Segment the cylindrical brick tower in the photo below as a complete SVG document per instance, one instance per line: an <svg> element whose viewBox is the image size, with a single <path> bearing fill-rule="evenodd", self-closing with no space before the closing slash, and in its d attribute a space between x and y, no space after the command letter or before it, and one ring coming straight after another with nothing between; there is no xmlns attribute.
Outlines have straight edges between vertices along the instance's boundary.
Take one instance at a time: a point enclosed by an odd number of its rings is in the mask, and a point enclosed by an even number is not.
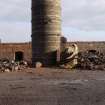
<svg viewBox="0 0 105 105"><path fill-rule="evenodd" d="M56 61L56 54L55 54L58 49L60 49L61 26L61 1L59 0L32 0L32 61L34 65L37 62L41 62L44 66L53 65Z"/></svg>

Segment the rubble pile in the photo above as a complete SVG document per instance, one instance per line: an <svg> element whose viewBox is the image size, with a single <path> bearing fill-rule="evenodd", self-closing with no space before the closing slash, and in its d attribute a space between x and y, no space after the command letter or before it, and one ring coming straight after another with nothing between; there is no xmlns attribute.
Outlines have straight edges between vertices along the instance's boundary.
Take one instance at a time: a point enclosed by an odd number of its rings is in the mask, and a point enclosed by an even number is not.
<svg viewBox="0 0 105 105"><path fill-rule="evenodd" d="M13 60L11 61L10 61L7 59L0 59L0 72L10 72L17 71L21 70L20 71L25 69L26 68L30 67L29 66L28 62L24 61L17 62Z"/></svg>
<svg viewBox="0 0 105 105"><path fill-rule="evenodd" d="M104 54L99 52L100 51L93 50L89 50L85 52L80 52L78 55L78 63L77 67L84 70L105 70L105 58Z"/></svg>

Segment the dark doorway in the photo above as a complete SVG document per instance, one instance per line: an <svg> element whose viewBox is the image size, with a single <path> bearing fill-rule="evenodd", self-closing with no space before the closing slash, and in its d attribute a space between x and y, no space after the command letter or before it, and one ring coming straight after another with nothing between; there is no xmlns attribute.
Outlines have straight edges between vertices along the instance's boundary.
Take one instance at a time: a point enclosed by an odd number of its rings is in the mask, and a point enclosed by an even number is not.
<svg viewBox="0 0 105 105"><path fill-rule="evenodd" d="M19 51L17 52L15 52L15 61L22 61L23 59L23 52Z"/></svg>

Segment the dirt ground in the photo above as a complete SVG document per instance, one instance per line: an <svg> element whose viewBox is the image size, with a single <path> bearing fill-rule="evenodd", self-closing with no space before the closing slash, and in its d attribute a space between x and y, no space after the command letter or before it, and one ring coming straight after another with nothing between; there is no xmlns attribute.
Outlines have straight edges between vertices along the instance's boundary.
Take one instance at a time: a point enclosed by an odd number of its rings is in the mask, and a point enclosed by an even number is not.
<svg viewBox="0 0 105 105"><path fill-rule="evenodd" d="M70 71L58 69L52 69L45 68L37 70L35 69L31 69L26 71L20 72L4 73L0 73L0 105L105 105L105 71L82 71L76 70Z"/></svg>

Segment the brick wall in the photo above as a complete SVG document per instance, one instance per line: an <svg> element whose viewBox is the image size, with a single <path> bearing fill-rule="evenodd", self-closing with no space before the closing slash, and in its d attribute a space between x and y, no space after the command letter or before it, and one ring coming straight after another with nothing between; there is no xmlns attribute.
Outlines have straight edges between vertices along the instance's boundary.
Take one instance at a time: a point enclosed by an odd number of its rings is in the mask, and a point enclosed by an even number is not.
<svg viewBox="0 0 105 105"><path fill-rule="evenodd" d="M23 59L26 60L31 61L32 56L31 55L31 44L29 43L1 43L0 46L0 58L7 58L11 60L15 59L15 53L18 52L23 52Z"/></svg>
<svg viewBox="0 0 105 105"><path fill-rule="evenodd" d="M7 58L11 60L13 60L15 57L15 52L21 51L22 52L23 52L24 61L25 60L31 61L32 55L31 47L31 43L1 43L0 46L0 58ZM75 43L78 45L79 49L79 51L83 51L90 50L92 49L97 50L105 54L105 42L69 42L65 44L60 45L62 46L60 47L63 48L66 46L69 46Z"/></svg>
<svg viewBox="0 0 105 105"><path fill-rule="evenodd" d="M92 50L93 49L103 53L105 53L105 42L69 42L61 46L64 48L65 46L69 46L75 43L78 45L79 49L79 51L81 51Z"/></svg>

